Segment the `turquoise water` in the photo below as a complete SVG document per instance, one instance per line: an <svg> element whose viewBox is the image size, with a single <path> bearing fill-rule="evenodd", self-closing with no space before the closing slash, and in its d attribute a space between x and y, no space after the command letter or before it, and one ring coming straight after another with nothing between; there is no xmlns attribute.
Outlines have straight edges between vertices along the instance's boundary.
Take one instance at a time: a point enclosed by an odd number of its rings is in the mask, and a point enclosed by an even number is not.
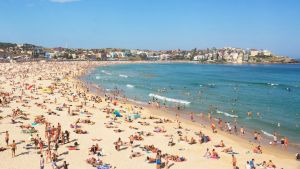
<svg viewBox="0 0 300 169"><path fill-rule="evenodd" d="M130 98L145 102L151 100L153 96L169 106L185 105L186 109L197 112L204 111L212 111L214 116L223 118L227 121L232 121L235 116L239 124L245 125L249 128L257 130L262 130L268 133L272 133L275 131L283 135L287 135L292 141L300 142L300 65L220 65L179 63L177 64L138 64L116 65L97 68L83 79L87 81L98 84L109 91L115 88L123 90L125 95ZM253 112L253 117L249 118L246 113L250 111ZM261 116L256 116L256 112L260 112Z"/></svg>

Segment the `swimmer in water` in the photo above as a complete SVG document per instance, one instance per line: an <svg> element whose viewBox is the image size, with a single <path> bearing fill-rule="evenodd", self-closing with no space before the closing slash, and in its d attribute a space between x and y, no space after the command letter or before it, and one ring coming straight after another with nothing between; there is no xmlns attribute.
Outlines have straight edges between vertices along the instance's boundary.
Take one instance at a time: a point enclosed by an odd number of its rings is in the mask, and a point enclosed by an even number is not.
<svg viewBox="0 0 300 169"><path fill-rule="evenodd" d="M247 112L248 117L252 117L252 112Z"/></svg>
<svg viewBox="0 0 300 169"><path fill-rule="evenodd" d="M257 117L260 117L260 112L258 112L256 113Z"/></svg>

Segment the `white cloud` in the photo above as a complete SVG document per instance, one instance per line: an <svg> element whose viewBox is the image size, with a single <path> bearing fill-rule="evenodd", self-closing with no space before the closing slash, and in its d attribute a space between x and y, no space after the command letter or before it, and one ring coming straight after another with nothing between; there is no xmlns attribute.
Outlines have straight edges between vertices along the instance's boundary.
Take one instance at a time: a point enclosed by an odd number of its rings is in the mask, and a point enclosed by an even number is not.
<svg viewBox="0 0 300 169"><path fill-rule="evenodd" d="M51 2L60 3L68 3L72 2L81 1L79 0L50 0Z"/></svg>

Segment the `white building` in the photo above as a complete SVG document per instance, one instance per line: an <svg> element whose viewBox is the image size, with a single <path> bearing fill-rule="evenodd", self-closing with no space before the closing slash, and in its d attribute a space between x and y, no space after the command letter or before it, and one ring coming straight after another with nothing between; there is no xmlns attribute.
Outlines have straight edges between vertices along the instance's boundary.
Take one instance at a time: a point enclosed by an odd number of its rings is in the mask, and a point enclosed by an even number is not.
<svg viewBox="0 0 300 169"><path fill-rule="evenodd" d="M251 50L250 52L250 56L257 56L259 53L259 51L257 50Z"/></svg>

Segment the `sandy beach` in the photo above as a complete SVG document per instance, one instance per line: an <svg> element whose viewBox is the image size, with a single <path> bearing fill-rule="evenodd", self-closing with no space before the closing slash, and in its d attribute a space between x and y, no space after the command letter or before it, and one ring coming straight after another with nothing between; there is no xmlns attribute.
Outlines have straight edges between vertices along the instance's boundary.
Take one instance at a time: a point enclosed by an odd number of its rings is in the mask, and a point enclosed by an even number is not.
<svg viewBox="0 0 300 169"><path fill-rule="evenodd" d="M267 169L277 168L292 169L300 169L300 162L295 160L295 153L286 150L279 145L268 145L264 144L258 148L260 144L258 141L248 141L242 138L239 128L237 136L221 130L215 121L209 121L208 113L195 117L216 125L216 132L213 132L210 126L193 122L187 118L178 117L173 114L166 113L164 109L148 106L143 106L117 99L111 95L97 95L89 90L83 82L79 81L78 77L87 73L94 67L121 63L119 62L44 62L22 63L0 63L0 169L12 169L25 168L31 169L40 168L41 164L45 169L58 168L83 169L93 168L142 169L164 168L179 169L229 169L234 168L234 163L241 169L246 169L247 161L252 161L256 168ZM15 147L15 156L12 157L12 151ZM120 62L124 64L131 62Z"/></svg>

